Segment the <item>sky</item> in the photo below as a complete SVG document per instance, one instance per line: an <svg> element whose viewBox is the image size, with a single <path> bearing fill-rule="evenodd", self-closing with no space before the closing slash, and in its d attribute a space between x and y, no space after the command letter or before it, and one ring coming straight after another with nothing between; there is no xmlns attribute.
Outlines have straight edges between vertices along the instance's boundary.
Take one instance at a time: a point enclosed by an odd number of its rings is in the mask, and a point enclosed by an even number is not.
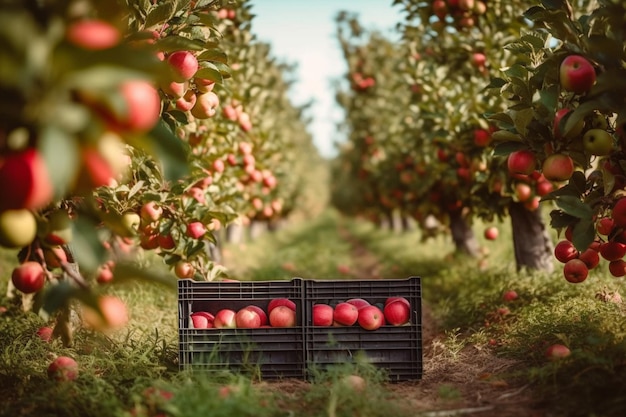
<svg viewBox="0 0 626 417"><path fill-rule="evenodd" d="M259 40L271 44L272 54L280 60L288 63L297 64L295 76L296 82L291 91L291 98L296 105L303 104L313 100L313 105L309 113L313 120L309 126L314 142L323 157L333 157L336 153L334 142L343 139L337 132L336 123L342 119L342 111L335 103L332 80L340 78L345 72L346 68L336 36L335 16L342 10L357 13L362 26L368 29L375 29L398 40L399 36L394 29L395 25L405 19L400 8L391 6L392 0L252 0L251 5L255 17L252 23L252 30Z"/></svg>

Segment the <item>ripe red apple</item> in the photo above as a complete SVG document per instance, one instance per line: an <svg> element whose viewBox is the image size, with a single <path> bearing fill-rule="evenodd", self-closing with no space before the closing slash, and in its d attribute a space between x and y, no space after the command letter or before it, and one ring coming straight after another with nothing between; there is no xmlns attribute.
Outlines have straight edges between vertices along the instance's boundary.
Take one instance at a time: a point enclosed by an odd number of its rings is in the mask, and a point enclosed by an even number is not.
<svg viewBox="0 0 626 417"><path fill-rule="evenodd" d="M30 148L14 153L6 154L0 164L0 210L15 209L38 209L47 205L54 196L54 191L48 167L47 167L42 155L35 148Z"/></svg>
<svg viewBox="0 0 626 417"><path fill-rule="evenodd" d="M176 51L168 56L167 61L172 70L172 77L174 81L181 82L187 81L191 79L197 71L199 67L198 61L194 54L189 51Z"/></svg>
<svg viewBox="0 0 626 417"><path fill-rule="evenodd" d="M508 290L503 293L502 299L507 302L510 302L516 300L518 297L518 295L516 291L512 290Z"/></svg>
<svg viewBox="0 0 626 417"><path fill-rule="evenodd" d="M194 78L194 83L196 87L197 90L204 93L212 91L216 83L212 80L200 78Z"/></svg>
<svg viewBox="0 0 626 417"><path fill-rule="evenodd" d="M626 263L623 259L619 259L614 261L609 262L609 266L608 267L610 272L612 276L617 277L622 277L626 275Z"/></svg>
<svg viewBox="0 0 626 417"><path fill-rule="evenodd" d="M395 297L388 297L385 301L384 305L382 306L385 306L393 302L399 301L403 303L410 309L411 307L410 303L406 298L397 296L393 296Z"/></svg>
<svg viewBox="0 0 626 417"><path fill-rule="evenodd" d="M534 155L531 151L527 150L520 150L511 153L507 160L507 165L509 173L514 174L522 174L529 175L534 172L536 164L536 159Z"/></svg>
<svg viewBox="0 0 626 417"><path fill-rule="evenodd" d="M571 353L570 349L564 345L560 344L553 344L547 348L545 352L545 356L548 360L553 361L559 360L564 358L570 355Z"/></svg>
<svg viewBox="0 0 626 417"><path fill-rule="evenodd" d="M243 111L240 115L239 113L238 120L237 118L240 128L245 132L247 132L251 130L253 126L252 127L252 122L248 113L244 112Z"/></svg>
<svg viewBox="0 0 626 417"><path fill-rule="evenodd" d="M176 243L174 239L171 234L159 234L157 237L158 246L162 249L167 250L171 250L175 248L176 247Z"/></svg>
<svg viewBox="0 0 626 417"><path fill-rule="evenodd" d="M59 356L50 363L47 369L47 374L49 378L55 381L71 381L75 380L78 376L79 372L79 368L77 362L72 358L65 356Z"/></svg>
<svg viewBox="0 0 626 417"><path fill-rule="evenodd" d="M544 162L542 168L542 172L545 178L550 181L566 181L574 174L574 164L572 159L570 156L562 154L553 154L548 156Z"/></svg>
<svg viewBox="0 0 626 417"><path fill-rule="evenodd" d="M535 191L537 195L541 197L545 196L554 190L554 186L551 182L544 179L544 180L537 181L535 188Z"/></svg>
<svg viewBox="0 0 626 417"><path fill-rule="evenodd" d="M176 99L175 103L177 109L184 112L189 111L194 107L197 101L197 97L195 92L193 90L189 89L183 96Z"/></svg>
<svg viewBox="0 0 626 417"><path fill-rule="evenodd" d="M178 99L184 96L189 90L189 84L186 82L179 82L171 81L173 82L164 83L160 84L160 88L169 96L175 99Z"/></svg>
<svg viewBox="0 0 626 417"><path fill-rule="evenodd" d="M345 326L349 326L353 325L357 322L358 316L358 308L350 303L345 302L341 302L336 305L334 309L333 319L335 323Z"/></svg>
<svg viewBox="0 0 626 417"><path fill-rule="evenodd" d="M571 283L578 283L582 282L587 278L588 274L588 269L585 263L579 259L571 259L565 263L563 269L563 273L566 280Z"/></svg>
<svg viewBox="0 0 626 417"><path fill-rule="evenodd" d="M264 326L268 324L268 318L266 312L260 307L256 305L248 305L246 308L256 312L259 316L260 320L260 326Z"/></svg>
<svg viewBox="0 0 626 417"><path fill-rule="evenodd" d="M476 129L474 132L474 144L479 147L484 147L488 145L490 143L491 139L491 134L488 130L482 129Z"/></svg>
<svg viewBox="0 0 626 417"><path fill-rule="evenodd" d="M497 227L493 226L486 228L484 232L484 237L488 240L496 240L499 234L499 231Z"/></svg>
<svg viewBox="0 0 626 417"><path fill-rule="evenodd" d="M314 304L312 308L313 324L315 326L332 326L333 322L333 318L334 312L333 308L327 304L320 303L318 304Z"/></svg>
<svg viewBox="0 0 626 417"><path fill-rule="evenodd" d="M369 302L361 298L354 298L346 300L346 302L351 304L357 307L357 309L361 309L363 307L368 306L371 304Z"/></svg>
<svg viewBox="0 0 626 417"><path fill-rule="evenodd" d="M280 305L273 308L269 314L269 322L272 327L294 327L296 324L296 312L292 309L284 305Z"/></svg>
<svg viewBox="0 0 626 417"><path fill-rule="evenodd" d="M236 328L236 312L230 309L221 309L215 314L214 325L215 328Z"/></svg>
<svg viewBox="0 0 626 417"><path fill-rule="evenodd" d="M108 264L104 264L99 267L96 272L96 281L101 284L106 284L112 282L114 278L114 276L113 272L111 268Z"/></svg>
<svg viewBox="0 0 626 417"><path fill-rule="evenodd" d="M576 259L579 255L579 251L577 250L572 242L568 240L562 240L555 245L554 252L555 257L559 262L565 263L572 259Z"/></svg>
<svg viewBox="0 0 626 417"><path fill-rule="evenodd" d="M142 205L140 209L140 215L141 219L148 223L156 221L160 219L163 213L163 208L159 206L157 202L153 201L149 201Z"/></svg>
<svg viewBox="0 0 626 417"><path fill-rule="evenodd" d="M410 306L407 306L407 303L401 302L403 301L396 300L385 305L383 311L386 322L389 324L396 326L402 325L406 323L410 320Z"/></svg>
<svg viewBox="0 0 626 417"><path fill-rule="evenodd" d="M41 327L37 330L36 334L42 341L47 342L52 342L53 330L51 327L45 326Z"/></svg>
<svg viewBox="0 0 626 417"><path fill-rule="evenodd" d="M13 269L11 276L12 282L16 289L26 294L40 291L44 286L46 277L44 269L40 263L33 261L26 261Z"/></svg>
<svg viewBox="0 0 626 417"><path fill-rule="evenodd" d="M580 94L587 92L594 84L596 80L596 74L593 65L585 58L579 55L570 55L563 60L560 66L559 73L561 86L564 90Z"/></svg>
<svg viewBox="0 0 626 417"><path fill-rule="evenodd" d="M120 89L120 94L126 105L124 113L116 113L112 105L104 115L114 130L120 130L136 132L148 131L153 127L160 118L161 104L161 100L157 90L149 82L141 80L129 80L121 84Z"/></svg>
<svg viewBox="0 0 626 417"><path fill-rule="evenodd" d="M255 310L245 307L239 310L238 310L235 316L236 326L238 328L259 328L261 325L261 319L259 315Z"/></svg>
<svg viewBox="0 0 626 417"><path fill-rule="evenodd" d="M96 310L89 306L83 306L83 310L82 314L83 320L87 327L100 331L105 331L118 329L125 326L128 322L129 318L126 304L122 300L115 296L109 295L102 295L97 301L101 314L99 314Z"/></svg>
<svg viewBox="0 0 626 417"><path fill-rule="evenodd" d="M603 217L596 222L596 230L599 234L607 236L613 231L615 223L613 219L609 217Z"/></svg>
<svg viewBox="0 0 626 417"><path fill-rule="evenodd" d="M176 263L174 268L174 272L177 277L182 279L187 278L193 278L195 271L195 269L191 263L183 260L181 260Z"/></svg>
<svg viewBox="0 0 626 417"><path fill-rule="evenodd" d="M589 129L583 136L583 146L586 152L591 155L604 156L610 155L614 148L614 141L612 135L603 129Z"/></svg>
<svg viewBox="0 0 626 417"><path fill-rule="evenodd" d="M20 248L29 245L35 239L37 232L37 222L31 210L21 209L19 210L5 210L0 212L0 246L8 248Z"/></svg>
<svg viewBox="0 0 626 417"><path fill-rule="evenodd" d="M590 270L594 268L600 263L600 257L599 252L591 248L589 248L579 254L579 259L584 262L588 269Z"/></svg>
<svg viewBox="0 0 626 417"><path fill-rule="evenodd" d="M291 309L295 312L296 310L296 303L291 300L287 298L276 298L269 301L267 309L268 313L272 313L270 312L275 308L279 306L285 306Z"/></svg>
<svg viewBox="0 0 626 417"><path fill-rule="evenodd" d="M368 330L375 330L379 328L385 324L385 317L382 311L377 307L373 305L365 306L358 310L358 323L363 329Z"/></svg>
<svg viewBox="0 0 626 417"><path fill-rule="evenodd" d="M623 258L626 254L626 244L620 242L614 241L608 241L600 244L600 255L608 261L614 261Z"/></svg>
<svg viewBox="0 0 626 417"><path fill-rule="evenodd" d="M198 221L196 221L188 224L186 230L186 235L191 238L194 239L199 239L203 237L207 232L207 230L203 223Z"/></svg>
<svg viewBox="0 0 626 417"><path fill-rule="evenodd" d="M517 182L514 186L514 193L516 197L519 202L526 202L530 200L533 194L533 191L529 184L522 182Z"/></svg>
<svg viewBox="0 0 626 417"><path fill-rule="evenodd" d="M210 328L214 327L214 316L209 313L199 312L193 312L190 316L193 328L198 329L203 329Z"/></svg>
<svg viewBox="0 0 626 417"><path fill-rule="evenodd" d="M621 197L615 204L612 210L611 216L614 221L616 226L622 228L626 227L626 197Z"/></svg>
<svg viewBox="0 0 626 417"><path fill-rule="evenodd" d="M105 21L94 19L88 19L75 22L69 25L65 35L68 42L85 49L92 50L101 50L110 48L117 45L121 39L121 34L119 30L109 23Z"/></svg>
<svg viewBox="0 0 626 417"><path fill-rule="evenodd" d="M444 19L447 14L448 10L448 7L445 1L446 0L435 0L432 4L433 14L439 18L440 20Z"/></svg>
<svg viewBox="0 0 626 417"><path fill-rule="evenodd" d="M208 92L197 95L197 99L195 104L191 110L191 114L198 119L206 119L214 116L216 112L219 105L219 97L213 92Z"/></svg>

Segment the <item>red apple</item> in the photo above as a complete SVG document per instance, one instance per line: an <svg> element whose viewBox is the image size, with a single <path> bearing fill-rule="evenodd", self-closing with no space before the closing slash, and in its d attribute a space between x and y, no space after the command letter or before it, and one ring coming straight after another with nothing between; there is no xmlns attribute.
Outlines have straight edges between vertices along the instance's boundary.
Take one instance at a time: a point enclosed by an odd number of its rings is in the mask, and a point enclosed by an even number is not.
<svg viewBox="0 0 626 417"><path fill-rule="evenodd" d="M377 307L373 305L365 306L358 310L358 323L363 329L368 330L375 330L379 328L385 324L385 317L382 311Z"/></svg>
<svg viewBox="0 0 626 417"><path fill-rule="evenodd" d="M191 278L194 276L195 270L194 266L189 262L181 260L176 263L174 268L174 272L177 277L182 279L187 278Z"/></svg>
<svg viewBox="0 0 626 417"><path fill-rule="evenodd" d="M272 313L270 312L275 308L279 306L285 306L291 309L295 312L296 310L296 304L291 300L287 298L276 298L269 301L267 309L268 313Z"/></svg>
<svg viewBox="0 0 626 417"><path fill-rule="evenodd" d="M397 326L402 325L406 323L410 320L410 308L407 304L400 301L393 301L385 305L383 311L386 322L392 325Z"/></svg>
<svg viewBox="0 0 626 417"><path fill-rule="evenodd" d="M296 324L296 312L292 309L284 305L280 305L273 308L269 314L269 322L272 327L294 327Z"/></svg>
<svg viewBox="0 0 626 417"><path fill-rule="evenodd" d="M189 89L183 96L176 99L175 103L177 109L184 112L189 111L194 107L197 101L197 96L193 90Z"/></svg>
<svg viewBox="0 0 626 417"><path fill-rule="evenodd" d="M617 277L622 277L626 275L626 263L623 259L619 259L614 261L609 262L609 266L608 267L610 272L612 276Z"/></svg>
<svg viewBox="0 0 626 417"><path fill-rule="evenodd" d="M114 276L113 272L111 268L108 264L104 264L99 267L96 272L96 281L101 284L106 284L112 282L114 278Z"/></svg>
<svg viewBox="0 0 626 417"><path fill-rule="evenodd" d="M534 155L531 151L527 150L520 150L511 153L507 160L507 165L508 169L511 174L522 174L529 175L534 172L536 165L536 160Z"/></svg>
<svg viewBox="0 0 626 417"><path fill-rule="evenodd" d="M246 307L236 312L235 319L237 328L259 328L261 325L261 319L259 315L255 310Z"/></svg>
<svg viewBox="0 0 626 417"><path fill-rule="evenodd" d="M40 328L39 328L36 333L36 334L42 341L46 342L50 342L52 341L53 333L53 329L50 327L45 326Z"/></svg>
<svg viewBox="0 0 626 417"><path fill-rule="evenodd" d="M474 132L474 144L479 147L484 147L488 145L490 143L491 139L491 134L488 130L482 129L476 129Z"/></svg>
<svg viewBox="0 0 626 417"><path fill-rule="evenodd" d="M195 78L194 81L197 90L204 93L212 91L216 83L212 80L199 78Z"/></svg>
<svg viewBox="0 0 626 417"><path fill-rule="evenodd" d="M167 61L172 69L172 75L174 80L178 82L182 82L190 80L198 70L199 66L198 61L194 54L188 51L176 51L168 56Z"/></svg>
<svg viewBox="0 0 626 417"><path fill-rule="evenodd" d="M548 194L554 190L554 186L553 185L550 181L544 180L540 180L536 182L535 190L536 194L541 197L548 195Z"/></svg>
<svg viewBox="0 0 626 417"><path fill-rule="evenodd" d="M587 278L588 274L588 269L585 263L579 259L571 259L564 264L563 271L564 276L568 282L573 283L578 283L582 282Z"/></svg>
<svg viewBox="0 0 626 417"><path fill-rule="evenodd" d="M141 206L140 211L140 215L141 219L148 223L156 221L160 219L163 213L163 208L159 206L157 202L153 201L149 201Z"/></svg>
<svg viewBox="0 0 626 417"><path fill-rule="evenodd" d="M357 309L361 309L363 307L368 306L371 304L369 302L361 298L354 298L346 300L346 302L351 304L357 307Z"/></svg>
<svg viewBox="0 0 626 417"><path fill-rule="evenodd" d="M101 314L89 306L83 306L83 313L82 311L83 320L87 327L101 331L114 330L123 327L128 323L129 318L126 305L122 300L115 296L109 295L104 295L98 298L98 304Z"/></svg>
<svg viewBox="0 0 626 417"><path fill-rule="evenodd" d="M129 80L121 84L120 89L120 93L125 103L126 112L122 114L117 114L113 111L106 116L113 129L118 129L136 132L147 131L154 127L160 117L161 105L161 100L157 90L149 82L141 80Z"/></svg>
<svg viewBox="0 0 626 417"><path fill-rule="evenodd" d="M605 217L600 219L596 222L596 229L599 234L607 236L613 231L615 223L613 219L609 217Z"/></svg>
<svg viewBox="0 0 626 417"><path fill-rule="evenodd" d="M579 55L570 55L563 60L560 66L559 73L561 86L564 90L573 92L577 94L581 94L587 92L594 84L596 80L596 74L593 65L585 58Z"/></svg>
<svg viewBox="0 0 626 417"><path fill-rule="evenodd" d="M579 254L579 259L584 262L588 269L590 270L594 268L600 263L600 257L599 252L591 248L589 248Z"/></svg>
<svg viewBox="0 0 626 417"><path fill-rule="evenodd" d="M44 269L40 263L32 261L27 261L14 268L11 276L12 282L16 289L26 294L40 291L44 286L46 277Z"/></svg>
<svg viewBox="0 0 626 417"><path fill-rule="evenodd" d="M578 250L577 250L572 242L568 240L562 240L555 245L554 254L557 260L563 263L565 263L572 259L578 258L579 254Z"/></svg>
<svg viewBox="0 0 626 417"><path fill-rule="evenodd" d="M526 202L531 200L533 191L529 184L523 182L519 182L514 185L514 192L516 197L519 202Z"/></svg>
<svg viewBox="0 0 626 417"><path fill-rule="evenodd" d="M510 302L516 300L518 297L518 295L516 291L512 290L508 290L503 293L502 299L507 302Z"/></svg>
<svg viewBox="0 0 626 417"><path fill-rule="evenodd" d="M624 228L626 227L626 197L621 197L615 204L612 210L611 216L613 219L617 227Z"/></svg>
<svg viewBox="0 0 626 417"><path fill-rule="evenodd" d="M214 325L215 328L236 328L236 312L230 309L221 309L215 314Z"/></svg>
<svg viewBox="0 0 626 417"><path fill-rule="evenodd" d="M0 212L0 246L8 248L21 248L30 244L35 239L37 232L37 222L31 210L21 209L19 210L5 210Z"/></svg>
<svg viewBox="0 0 626 417"><path fill-rule="evenodd" d="M38 209L47 205L54 196L54 190L49 171L41 154L34 147L19 152L6 154L0 162L0 210L15 209Z"/></svg>
<svg viewBox="0 0 626 417"><path fill-rule="evenodd" d="M326 304L318 303L320 304L314 304L312 308L313 324L315 326L332 326L333 320L334 310L330 305Z"/></svg>
<svg viewBox="0 0 626 417"><path fill-rule="evenodd" d="M569 356L571 352L569 348L564 345L560 344L553 344L547 348L545 352L545 356L548 360L553 361L559 360Z"/></svg>
<svg viewBox="0 0 626 417"><path fill-rule="evenodd" d="M496 240L499 234L499 231L497 227L493 226L486 228L484 232L484 237L488 240Z"/></svg>
<svg viewBox="0 0 626 417"><path fill-rule="evenodd" d="M204 314L200 312L195 312L190 315L191 321L194 329L204 329L213 327L214 319L213 315Z"/></svg>
<svg viewBox="0 0 626 417"><path fill-rule="evenodd" d="M623 258L626 254L626 244L615 241L608 241L600 244L600 255L608 261L614 261Z"/></svg>
<svg viewBox="0 0 626 417"><path fill-rule="evenodd" d="M176 82L174 81L172 82L160 84L160 88L169 96L175 99L178 99L184 96L189 90L189 86L187 82Z"/></svg>
<svg viewBox="0 0 626 417"><path fill-rule="evenodd" d="M55 381L71 381L75 380L78 376L79 372L79 368L77 362L72 358L65 356L59 356L50 363L47 369L47 374L49 378Z"/></svg>
<svg viewBox="0 0 626 417"><path fill-rule="evenodd" d="M357 322L358 316L358 308L350 303L345 302L341 302L336 305L334 309L333 319L335 323L340 325L349 326L353 325Z"/></svg>
<svg viewBox="0 0 626 417"><path fill-rule="evenodd" d="M196 103L191 110L191 114L198 119L206 119L214 116L217 110L216 110L219 105L219 97L213 92L208 92L197 95Z"/></svg>
<svg viewBox="0 0 626 417"><path fill-rule="evenodd" d="M403 297L395 296L393 297L388 297L385 301L384 306L385 306L393 302L399 301L406 305L409 310L411 307L410 302L405 298Z"/></svg>
<svg viewBox="0 0 626 417"><path fill-rule="evenodd" d="M266 312L260 307L256 305L250 305L245 308L247 308L255 312L259 315L260 321L260 326L264 326L268 324L268 318Z"/></svg>
<svg viewBox="0 0 626 417"><path fill-rule="evenodd" d="M566 181L574 174L574 162L570 156L562 154L553 154L548 156L544 162L542 168L542 172L545 178L550 181Z"/></svg>
<svg viewBox="0 0 626 417"><path fill-rule="evenodd" d="M120 31L109 23L105 21L93 19L88 19L75 22L69 25L65 35L68 42L85 49L92 50L98 50L107 49L117 45L120 41L122 37Z"/></svg>
<svg viewBox="0 0 626 417"><path fill-rule="evenodd" d="M194 239L199 239L203 237L207 232L207 230L203 223L198 221L196 221L188 224L186 230L186 235L191 238Z"/></svg>

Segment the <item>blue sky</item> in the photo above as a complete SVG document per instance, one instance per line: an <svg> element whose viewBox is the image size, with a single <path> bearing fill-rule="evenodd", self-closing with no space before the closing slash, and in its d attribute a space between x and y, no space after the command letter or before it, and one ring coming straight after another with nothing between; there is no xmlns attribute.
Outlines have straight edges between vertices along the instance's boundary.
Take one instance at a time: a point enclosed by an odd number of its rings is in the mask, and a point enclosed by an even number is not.
<svg viewBox="0 0 626 417"><path fill-rule="evenodd" d="M335 17L340 10L344 10L357 13L363 27L376 29L393 37L398 37L393 28L396 24L404 19L399 7L391 7L392 0L252 0L252 11L255 16L251 28L260 40L272 44L273 55L286 62L298 64L296 75L298 82L294 86L291 95L297 105L313 99L314 104L310 114L314 119L310 127L315 143L323 156L332 157L336 153L332 142L343 139L336 133L335 123L342 118L342 111L335 105L332 80L341 76L345 71L345 65L335 35Z"/></svg>

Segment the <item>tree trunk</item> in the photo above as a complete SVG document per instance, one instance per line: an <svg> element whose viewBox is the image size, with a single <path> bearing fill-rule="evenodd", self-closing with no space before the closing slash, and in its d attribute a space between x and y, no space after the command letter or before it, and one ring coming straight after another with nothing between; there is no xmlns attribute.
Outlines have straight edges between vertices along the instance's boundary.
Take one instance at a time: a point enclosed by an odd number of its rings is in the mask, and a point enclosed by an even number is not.
<svg viewBox="0 0 626 417"><path fill-rule="evenodd" d="M546 229L542 218L540 209L532 211L527 210L523 203L512 202L509 207L509 212L512 226L514 250L517 271L526 268L550 272L554 271L553 254L553 244Z"/></svg>
<svg viewBox="0 0 626 417"><path fill-rule="evenodd" d="M450 221L450 229L455 246L457 252L465 254L474 257L479 257L480 249L479 243L474 234L473 231L463 215L461 210L456 210L449 213Z"/></svg>

